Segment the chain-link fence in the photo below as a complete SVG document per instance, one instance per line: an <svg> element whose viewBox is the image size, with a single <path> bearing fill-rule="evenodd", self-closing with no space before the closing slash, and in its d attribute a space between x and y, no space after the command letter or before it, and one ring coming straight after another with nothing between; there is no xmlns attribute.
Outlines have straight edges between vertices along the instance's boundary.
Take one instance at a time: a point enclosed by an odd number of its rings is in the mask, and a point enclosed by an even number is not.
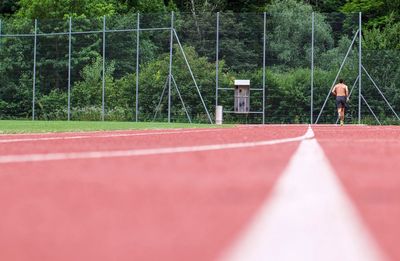
<svg viewBox="0 0 400 261"><path fill-rule="evenodd" d="M348 121L356 123L392 123L399 118L396 113L400 104L400 92L396 86L400 76L400 52L392 50L378 50L362 44L362 14L326 14L292 11L281 12L272 8L268 13L182 13L134 14L95 19L73 18L61 20L40 20L32 21L17 19L0 21L0 119L89 120L154 121L213 122L216 105L224 106L224 122L260 123L335 123L337 118L334 100L329 92L339 78L343 78L351 91L350 106L347 112ZM248 113L235 113L234 79L250 80L250 107Z"/></svg>

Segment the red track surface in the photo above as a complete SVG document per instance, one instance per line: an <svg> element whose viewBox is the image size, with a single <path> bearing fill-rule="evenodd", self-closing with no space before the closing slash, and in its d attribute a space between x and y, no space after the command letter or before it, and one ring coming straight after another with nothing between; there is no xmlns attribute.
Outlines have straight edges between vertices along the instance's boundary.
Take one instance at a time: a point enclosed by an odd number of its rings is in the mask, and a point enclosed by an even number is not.
<svg viewBox="0 0 400 261"><path fill-rule="evenodd" d="M191 260L215 260L224 248L228 247L265 199L299 143L297 142L252 148L160 155L97 159L51 161L30 163L6 163L0 164L0 244L0 260ZM0 143L0 155L15 155L59 152L100 151L204 145L278 139L299 136L305 134L306 126L270 127L247 127L219 130L174 134L121 137L94 137L105 133L92 133L90 138L73 140L21 141L10 143ZM48 134L44 135L21 135L1 136L0 140L37 137L68 137L81 134Z"/></svg>
<svg viewBox="0 0 400 261"><path fill-rule="evenodd" d="M287 143L249 148L144 156L14 163L0 163L0 260L108 260L164 260L168 261L193 260L215 260L237 237L265 201L299 143ZM375 239L391 260L400 260L400 228L399 224L400 217L400 127L314 126L314 132L340 180ZM167 130L15 135L0 135L0 156L51 153L128 150L221 144L281 139L300 136L305 133L307 126L254 126L227 129L193 130Z"/></svg>
<svg viewBox="0 0 400 261"><path fill-rule="evenodd" d="M400 219L400 127L369 127L365 126L357 127L347 126L343 128L337 127L313 127L314 131L317 138L335 169L345 188L361 214L377 241L391 260L400 260L400 227L399 223Z"/></svg>

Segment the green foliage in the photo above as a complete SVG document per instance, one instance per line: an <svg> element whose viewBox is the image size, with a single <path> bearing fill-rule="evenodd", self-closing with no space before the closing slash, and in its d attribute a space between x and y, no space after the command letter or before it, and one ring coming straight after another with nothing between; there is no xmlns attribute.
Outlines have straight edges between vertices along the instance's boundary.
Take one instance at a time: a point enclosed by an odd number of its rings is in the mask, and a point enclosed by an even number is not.
<svg viewBox="0 0 400 261"><path fill-rule="evenodd" d="M108 0L66 0L62 1L54 0L19 0L20 9L18 10L17 14L19 17L43 19L44 18L61 18L70 16L77 17L97 17L105 15L112 15L116 14L119 4L116 0L106 1Z"/></svg>
<svg viewBox="0 0 400 261"><path fill-rule="evenodd" d="M338 12L338 10L348 1L346 0L309 0L310 4L312 4L314 8L320 12L325 13Z"/></svg>
<svg viewBox="0 0 400 261"><path fill-rule="evenodd" d="M268 80L267 87L267 100L266 102L267 106L266 111L268 122L287 123L304 123L308 121L309 117L309 90L309 81L308 81L310 74L309 70L301 69L288 72L282 72L268 71L267 76Z"/></svg>
<svg viewBox="0 0 400 261"><path fill-rule="evenodd" d="M372 0L349 0L340 10L345 13L358 12L362 12L365 20L367 20L367 27L384 27L388 22L395 21L399 21L400 15L400 1Z"/></svg>
<svg viewBox="0 0 400 261"><path fill-rule="evenodd" d="M57 89L54 89L47 95L40 96L37 100L37 118L45 120L50 120L67 119L67 93L61 91Z"/></svg>
<svg viewBox="0 0 400 261"><path fill-rule="evenodd" d="M13 15L16 11L18 7L18 3L14 0L2 0L0 3L0 18L2 15L7 16Z"/></svg>
<svg viewBox="0 0 400 261"><path fill-rule="evenodd" d="M150 62L141 68L139 82L140 86L139 95L141 101L139 110L142 117L146 120L153 119L159 101L164 88L168 88L168 71L169 57L166 53L160 60ZM199 119L205 119L206 113L200 100L194 83L182 54L182 52L178 45L174 45L174 56L172 73L186 107L191 117ZM207 95L214 92L215 80L215 63L209 63L205 57L199 57L193 47L184 46L184 51L189 62L192 70L197 81L198 86L208 108L211 108L214 103L213 96ZM186 119L186 116L174 84L172 81L171 88L173 109L172 113L174 118ZM167 108L166 91L157 115L165 115Z"/></svg>
<svg viewBox="0 0 400 261"><path fill-rule="evenodd" d="M369 49L377 49L381 50L386 49L395 49L400 50L400 22L391 22L386 25L383 29L379 28L373 28L369 30L364 31L364 46Z"/></svg>
<svg viewBox="0 0 400 261"><path fill-rule="evenodd" d="M292 68L300 66L309 66L311 57L310 51L311 49L311 16L312 10L310 6L299 2L295 0L285 0L281 1L274 1L268 8L269 15L267 28L268 48L270 55L269 60L277 61L275 62ZM321 53L333 47L332 30L326 22L324 17L320 14L316 13L315 18L316 23L315 28L315 36L318 40L315 44L315 55L317 56Z"/></svg>
<svg viewBox="0 0 400 261"><path fill-rule="evenodd" d="M166 8L163 0L138 0L137 5L137 10L138 12L149 13L166 12Z"/></svg>

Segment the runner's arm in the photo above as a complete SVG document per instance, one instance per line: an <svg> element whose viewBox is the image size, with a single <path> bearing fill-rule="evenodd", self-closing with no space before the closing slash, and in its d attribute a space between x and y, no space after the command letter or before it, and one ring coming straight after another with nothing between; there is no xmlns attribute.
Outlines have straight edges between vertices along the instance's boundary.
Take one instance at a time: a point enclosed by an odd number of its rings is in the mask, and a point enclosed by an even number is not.
<svg viewBox="0 0 400 261"><path fill-rule="evenodd" d="M336 86L334 86L331 93L335 96L336 96Z"/></svg>

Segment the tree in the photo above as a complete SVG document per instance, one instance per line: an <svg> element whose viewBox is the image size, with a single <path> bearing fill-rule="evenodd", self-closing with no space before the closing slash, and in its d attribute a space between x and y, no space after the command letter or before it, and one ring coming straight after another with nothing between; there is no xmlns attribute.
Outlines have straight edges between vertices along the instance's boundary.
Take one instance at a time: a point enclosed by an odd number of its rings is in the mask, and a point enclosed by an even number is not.
<svg viewBox="0 0 400 261"><path fill-rule="evenodd" d="M63 1L53 0L20 0L19 2L20 8L17 13L18 16L21 17L33 19L37 19L62 18L70 16L93 17L99 17L105 15L112 15L116 14L119 6L119 3L115 0L108 1L104 0L67 0Z"/></svg>
<svg viewBox="0 0 400 261"><path fill-rule="evenodd" d="M12 0L2 0L0 3L0 17L3 13L4 16L10 16L14 14L17 10L18 8L18 4L16 1Z"/></svg>
<svg viewBox="0 0 400 261"><path fill-rule="evenodd" d="M400 1L372 0L349 0L340 10L345 13L358 12L362 12L363 16L367 23L367 27L384 27L388 22L399 21L400 17Z"/></svg>
<svg viewBox="0 0 400 261"><path fill-rule="evenodd" d="M311 38L311 18L312 10L311 6L299 2L294 0L284 0L280 1L275 1L268 6L267 39L269 56L267 60L272 61L276 64L284 65L288 67L309 66L310 62ZM325 20L325 17L316 12L315 17L316 24L315 27L315 36L318 40L315 44L316 55L329 49L333 46L332 30Z"/></svg>
<svg viewBox="0 0 400 261"><path fill-rule="evenodd" d="M315 9L323 13L338 12L342 6L346 3L346 0L309 0L305 2L315 7Z"/></svg>

